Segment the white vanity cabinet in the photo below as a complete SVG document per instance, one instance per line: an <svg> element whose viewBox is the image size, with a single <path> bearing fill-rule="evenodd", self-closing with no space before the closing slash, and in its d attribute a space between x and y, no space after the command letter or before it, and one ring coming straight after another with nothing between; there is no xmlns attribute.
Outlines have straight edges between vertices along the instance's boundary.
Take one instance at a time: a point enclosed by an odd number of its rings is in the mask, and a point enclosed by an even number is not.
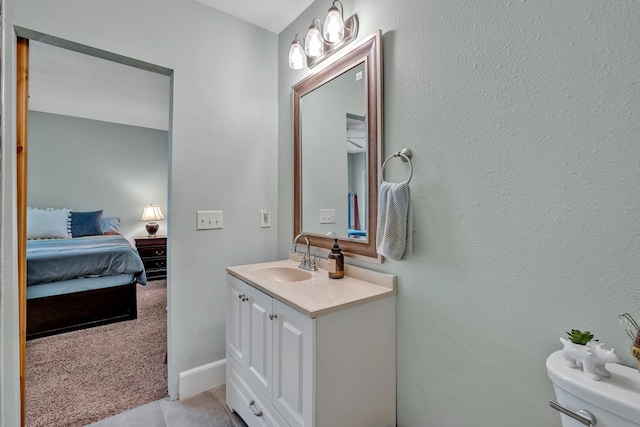
<svg viewBox="0 0 640 427"><path fill-rule="evenodd" d="M239 414L249 426L304 427L379 427L395 426L396 407L395 368L395 293L334 311L314 313L305 312L277 295L268 295L256 286L227 273L228 301L226 350L227 354L227 405Z"/></svg>
<svg viewBox="0 0 640 427"><path fill-rule="evenodd" d="M227 320L227 351L228 359L233 359L252 387L259 392L260 396L243 403L251 410L252 418L268 417L275 411L286 420L287 424L274 424L284 426L299 427L312 425L313 400L313 350L315 327L315 320L307 317L229 274L228 280L229 310ZM227 375L227 383L232 382L234 388L243 388L239 384L242 376L231 370L232 375ZM242 399L236 399L232 404L242 407ZM240 409L234 405L233 409L240 413ZM261 424L259 419L255 425L271 425ZM253 425L250 421L246 420L249 425ZM253 415L262 412L260 416Z"/></svg>

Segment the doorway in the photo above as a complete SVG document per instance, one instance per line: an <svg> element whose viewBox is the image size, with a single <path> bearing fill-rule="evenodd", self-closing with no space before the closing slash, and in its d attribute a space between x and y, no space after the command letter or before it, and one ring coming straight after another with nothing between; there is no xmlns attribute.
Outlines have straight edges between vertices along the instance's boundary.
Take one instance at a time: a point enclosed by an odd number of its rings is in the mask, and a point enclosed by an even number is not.
<svg viewBox="0 0 640 427"><path fill-rule="evenodd" d="M156 125L128 122L136 112L132 102L122 104L110 113L120 113L124 118L105 118L106 116L82 116L91 109L79 102L81 113L73 113L73 102L50 102L48 107L42 102L43 96L36 84L48 79L55 81L55 74L68 76L76 72L70 68L74 60L68 59L74 56L89 63L108 63L133 74L143 72L153 77L162 77L166 86L166 119L164 132L165 136L165 162L156 162L153 168L138 168L130 173L134 177L126 177L123 171L132 169L130 165L120 163L120 173L113 174L117 177L115 185L121 185L121 191L111 199L89 200L89 192L79 199L66 199L67 203L75 204L72 208L79 211L91 209L99 204L105 204L110 216L122 217L122 233L132 241L144 232L144 223L140 221L143 206L150 203L161 204L168 218L170 144L170 124L171 70L38 33L29 32L28 38L18 38L18 109L17 114L18 144L18 246L21 367L20 372L22 425L25 421L26 348L26 218L27 205L36 204L42 207L56 208L65 203L65 192L48 192L43 186L52 171L44 171L38 179L39 183L35 188L29 177L33 174L32 163L47 164L41 159L52 154L36 155L34 150L42 148L43 123L58 123L58 128L48 135L52 141L57 137L68 138L70 134L60 135L72 123L79 123L83 126L108 127L107 133L115 132L120 135L119 127L136 129L140 135L146 133L140 129L151 128ZM103 168L114 162L106 158L110 148L121 156L126 156L121 147L105 147L102 139L102 152L85 168L104 181L108 170ZM76 76L71 80L80 91L85 93L97 88L105 94L113 94L113 89L98 87L102 83L90 83L88 79ZM157 171L163 168L165 177L163 195L158 195L157 189L150 190L143 177L155 176L157 182ZM40 136L39 146L34 143L27 151L28 132L31 128L30 115L34 122L38 122ZM34 60L33 54L51 56L47 65L38 64L42 56ZM79 195L81 186L65 190L67 195ZM130 93L141 86L138 81L128 85L126 90ZM101 113L109 113L108 101L99 103ZM70 166L58 165L60 172L69 173ZM89 186L87 177L82 184L95 190L95 186ZM78 97L70 96L66 100L78 101ZM110 66L106 76L112 76L113 70ZM52 104L56 108L64 107L68 109L50 110ZM166 234L168 220L162 225ZM77 148L84 145L75 140ZM77 160L81 158L77 153L73 153ZM39 111L35 112L30 106L35 106ZM61 85L56 90L65 90ZM50 162L54 169L56 162ZM48 149L56 149L50 144ZM27 162L27 154L32 161Z"/></svg>

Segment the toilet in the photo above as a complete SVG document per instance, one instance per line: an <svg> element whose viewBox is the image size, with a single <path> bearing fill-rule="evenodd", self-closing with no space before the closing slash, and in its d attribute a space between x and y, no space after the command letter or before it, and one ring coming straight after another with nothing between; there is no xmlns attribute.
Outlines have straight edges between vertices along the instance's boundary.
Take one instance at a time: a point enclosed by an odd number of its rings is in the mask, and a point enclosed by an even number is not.
<svg viewBox="0 0 640 427"><path fill-rule="evenodd" d="M551 354L547 359L546 364L548 375L553 383L556 399L550 403L551 407L561 412L562 427L580 427L586 425L592 425L598 427L640 427L640 371L620 364L609 363L605 366L611 373L611 377L596 381L587 378L581 368L571 368L565 365L561 349ZM577 413L574 418L569 415L564 415L562 407L570 413ZM587 421L590 417L594 418L592 424Z"/></svg>

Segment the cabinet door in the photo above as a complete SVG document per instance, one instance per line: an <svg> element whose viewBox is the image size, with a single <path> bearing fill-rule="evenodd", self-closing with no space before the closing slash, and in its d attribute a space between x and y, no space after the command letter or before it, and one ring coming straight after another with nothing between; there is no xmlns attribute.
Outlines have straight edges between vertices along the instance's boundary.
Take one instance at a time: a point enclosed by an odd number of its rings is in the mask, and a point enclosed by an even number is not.
<svg viewBox="0 0 640 427"><path fill-rule="evenodd" d="M315 320L308 317L279 302L274 299L273 306L276 315L274 319L273 368L273 390L272 402L274 406L291 427L313 427L315 417L313 404L314 400L315 346Z"/></svg>
<svg viewBox="0 0 640 427"><path fill-rule="evenodd" d="M248 346L246 350L247 365L246 370L248 377L263 394L269 399L271 398L272 371L272 339L273 335L271 318L273 314L272 303L271 297L247 285L245 292L248 298L248 319L249 335Z"/></svg>
<svg viewBox="0 0 640 427"><path fill-rule="evenodd" d="M249 344L248 342L249 338L247 321L248 317L248 309L249 303L245 291L248 286L237 278L227 275L228 301L227 307L226 338L226 350L236 361L241 367L246 367L247 361L246 350Z"/></svg>

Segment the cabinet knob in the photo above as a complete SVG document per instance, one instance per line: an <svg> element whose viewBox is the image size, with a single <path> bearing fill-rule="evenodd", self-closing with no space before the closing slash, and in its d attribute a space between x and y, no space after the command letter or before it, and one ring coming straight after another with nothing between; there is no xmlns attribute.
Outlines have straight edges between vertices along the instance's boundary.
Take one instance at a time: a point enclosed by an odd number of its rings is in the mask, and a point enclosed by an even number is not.
<svg viewBox="0 0 640 427"><path fill-rule="evenodd" d="M245 296L244 294L240 294L239 293L238 298L244 301Z"/></svg>
<svg viewBox="0 0 640 427"><path fill-rule="evenodd" d="M242 301L244 302L248 300L249 300L249 298L245 296L243 296Z"/></svg>
<svg viewBox="0 0 640 427"><path fill-rule="evenodd" d="M255 407L255 401L253 400L250 401L249 406L253 413L255 417L261 417L262 415L262 411L257 410Z"/></svg>
<svg viewBox="0 0 640 427"><path fill-rule="evenodd" d="M270 320L274 320L272 319L277 318L277 314L269 314L269 315Z"/></svg>

